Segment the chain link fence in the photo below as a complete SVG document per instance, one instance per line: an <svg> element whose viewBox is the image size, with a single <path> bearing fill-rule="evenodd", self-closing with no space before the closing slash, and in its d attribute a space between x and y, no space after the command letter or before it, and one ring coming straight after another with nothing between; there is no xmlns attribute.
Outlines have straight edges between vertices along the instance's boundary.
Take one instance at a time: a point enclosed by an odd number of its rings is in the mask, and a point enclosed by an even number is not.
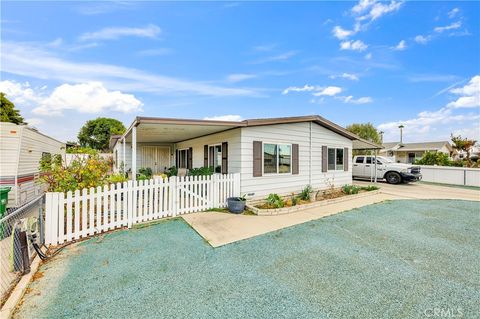
<svg viewBox="0 0 480 319"><path fill-rule="evenodd" d="M34 238L40 247L44 242L44 202L45 196L43 195L20 207L8 210L6 215L0 221L0 308L5 303L10 293L22 276L30 271L30 265L36 254L35 250L31 244L31 238Z"/></svg>

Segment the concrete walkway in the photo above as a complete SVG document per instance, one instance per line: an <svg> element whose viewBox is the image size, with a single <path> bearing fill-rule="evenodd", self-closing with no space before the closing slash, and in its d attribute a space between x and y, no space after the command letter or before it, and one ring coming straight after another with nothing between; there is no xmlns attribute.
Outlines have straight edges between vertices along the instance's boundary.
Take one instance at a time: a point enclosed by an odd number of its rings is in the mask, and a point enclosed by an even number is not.
<svg viewBox="0 0 480 319"><path fill-rule="evenodd" d="M237 241L249 238L284 228L356 208L381 202L386 200L407 199L456 199L480 201L480 191L476 190L416 183L411 184L391 185L384 183L379 183L382 192L373 195L303 210L289 214L272 216L260 216L238 215L215 212L209 212L190 214L182 216L187 223L191 226L206 240L214 247L217 247ZM355 181L355 184L367 185L372 183Z"/></svg>

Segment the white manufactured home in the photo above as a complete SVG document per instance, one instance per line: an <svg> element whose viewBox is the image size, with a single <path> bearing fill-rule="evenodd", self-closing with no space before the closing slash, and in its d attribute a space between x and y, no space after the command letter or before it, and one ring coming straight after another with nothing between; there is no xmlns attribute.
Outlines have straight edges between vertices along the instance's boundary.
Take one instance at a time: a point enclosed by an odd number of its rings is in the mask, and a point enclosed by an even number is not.
<svg viewBox="0 0 480 319"><path fill-rule="evenodd" d="M271 193L283 195L300 192L306 185L310 185L315 189L325 189L331 187L339 187L352 182L351 155L353 149L377 149L382 147L364 140L341 127L319 116L309 116L245 120L240 122L137 117L124 135L112 137L110 145L113 150L115 171L137 172L141 167L149 167L156 173L161 173L169 167L176 166L180 175L184 175L190 168L213 167L217 174L240 173L240 192L247 195L249 199L260 199Z"/></svg>
<svg viewBox="0 0 480 319"><path fill-rule="evenodd" d="M41 133L35 129L25 125L19 125L11 123L0 122L0 186L6 187L10 187L8 207L15 207L23 205L33 199L44 191L44 187L36 182L40 176L39 167L39 163L42 157L48 154L52 155L61 154L64 159L65 151L65 143L59 141Z"/></svg>

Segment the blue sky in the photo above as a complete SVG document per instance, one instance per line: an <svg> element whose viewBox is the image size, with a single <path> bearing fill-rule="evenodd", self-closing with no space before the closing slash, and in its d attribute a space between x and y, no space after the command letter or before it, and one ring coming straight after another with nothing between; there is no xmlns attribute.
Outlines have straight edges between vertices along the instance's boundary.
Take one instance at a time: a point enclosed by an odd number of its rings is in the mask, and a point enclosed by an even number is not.
<svg viewBox="0 0 480 319"><path fill-rule="evenodd" d="M377 2L368 0L357 2L52 2L1 2L1 75L0 90L16 103L27 120L42 131L62 140L73 140L86 120L102 116L117 118L128 126L136 115L165 117L237 119L317 114L344 126L351 123L370 122L385 132L385 141L398 141L398 125L403 123L406 142L448 139L451 132L480 140L480 2Z"/></svg>

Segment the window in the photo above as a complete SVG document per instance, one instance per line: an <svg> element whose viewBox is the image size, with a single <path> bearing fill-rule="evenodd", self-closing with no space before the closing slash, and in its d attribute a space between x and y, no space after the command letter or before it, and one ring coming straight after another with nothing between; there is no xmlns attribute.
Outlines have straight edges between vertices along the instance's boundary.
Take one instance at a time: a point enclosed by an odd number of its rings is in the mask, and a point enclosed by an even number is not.
<svg viewBox="0 0 480 319"><path fill-rule="evenodd" d="M366 160L366 164L372 164L372 157L367 157Z"/></svg>
<svg viewBox="0 0 480 319"><path fill-rule="evenodd" d="M344 156L343 152L344 152L343 148L339 149L336 149L336 170L343 170L344 168L343 160Z"/></svg>
<svg viewBox="0 0 480 319"><path fill-rule="evenodd" d="M178 161L178 168L187 168L187 149L181 149L183 150L179 150L178 153L179 158Z"/></svg>
<svg viewBox="0 0 480 319"><path fill-rule="evenodd" d="M344 169L343 156L343 152L344 152L343 148L328 148L328 170L342 170Z"/></svg>
<svg viewBox="0 0 480 319"><path fill-rule="evenodd" d="M356 159L356 163L358 163L362 164L364 161L364 157L357 157Z"/></svg>
<svg viewBox="0 0 480 319"><path fill-rule="evenodd" d="M221 173L222 171L222 146L220 145L211 145L213 146L209 146L208 154L208 160L209 166L214 168L214 172L217 173Z"/></svg>
<svg viewBox="0 0 480 319"><path fill-rule="evenodd" d="M291 160L292 146L289 144L273 144L265 143L263 151L263 174L276 174L291 173Z"/></svg>

